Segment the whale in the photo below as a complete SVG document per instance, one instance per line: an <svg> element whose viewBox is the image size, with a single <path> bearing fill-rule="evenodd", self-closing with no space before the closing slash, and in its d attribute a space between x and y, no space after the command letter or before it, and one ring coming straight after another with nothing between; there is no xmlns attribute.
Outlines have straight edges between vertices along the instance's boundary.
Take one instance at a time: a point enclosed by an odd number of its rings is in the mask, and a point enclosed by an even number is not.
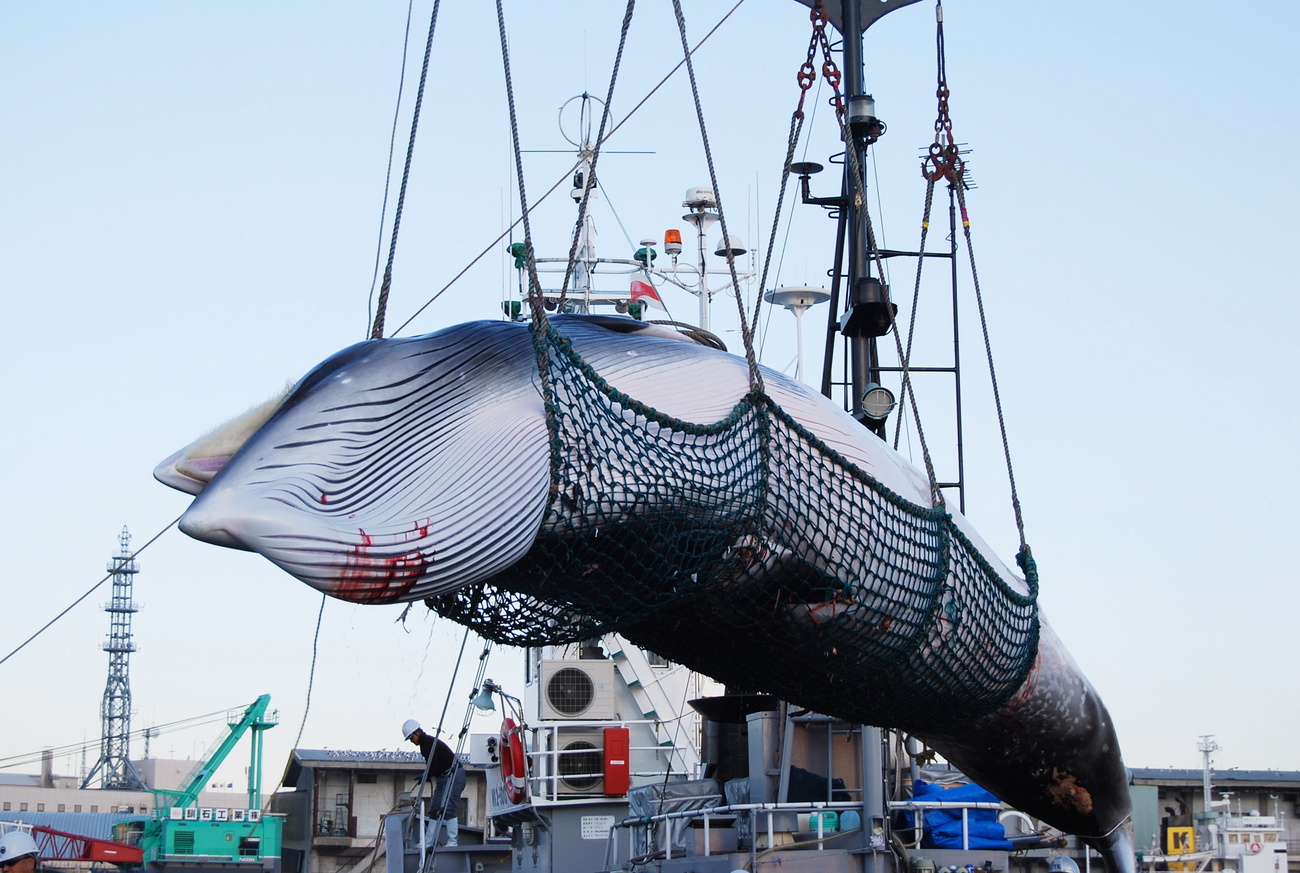
<svg viewBox="0 0 1300 873"><path fill-rule="evenodd" d="M675 488L672 456L647 453L616 469L595 453L556 457L590 440L585 425L555 426L556 392L534 329L513 321L468 322L421 336L366 340L328 357L285 393L172 454L153 471L159 481L193 496L180 530L207 543L257 552L305 584L339 599L370 604L425 602L443 614L489 632L502 592L517 594L516 604L561 604L532 623L554 634L571 615L623 634L635 643L731 685L772 693L827 715L913 733L1006 803L1086 841L1119 873L1134 870L1127 773L1112 718L1095 690L1037 608L1034 582L999 559L962 514L932 507L929 478L839 407L804 384L765 368L757 398L747 361L665 327L620 317L559 315L548 328L605 392L593 402L614 427L708 457L715 423L753 417L769 406L816 450L814 462L790 463L781 439L736 449L764 457L768 473L747 475L758 510L731 507L728 481L703 478ZM932 553L961 554L1015 610L1018 648L1006 665L978 600L954 569L927 581ZM913 512L925 535L884 537L869 517L855 517L844 495L868 488L889 506ZM712 549L702 571L681 575L655 559L685 537ZM651 605L613 627L594 595L613 586ZM848 505L835 524L799 522L808 507ZM890 585L909 593L914 582L931 593L920 607L890 597ZM869 542L857 563L843 559L846 544ZM893 549L893 566L882 570L877 553ZM741 603L763 603L765 612L742 614ZM620 454L642 452L638 443L623 443ZM872 579L870 587L844 577L856 573ZM758 515L759 529L736 522Z"/></svg>

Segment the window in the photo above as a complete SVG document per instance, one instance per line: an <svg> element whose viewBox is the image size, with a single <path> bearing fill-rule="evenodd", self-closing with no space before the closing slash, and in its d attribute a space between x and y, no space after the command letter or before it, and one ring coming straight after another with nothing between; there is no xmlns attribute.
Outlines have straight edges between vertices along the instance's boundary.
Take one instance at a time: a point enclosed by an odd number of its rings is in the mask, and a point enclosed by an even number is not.
<svg viewBox="0 0 1300 873"><path fill-rule="evenodd" d="M90 807L90 812L92 813L96 813L100 810L98 810L98 805L92 804Z"/></svg>
<svg viewBox="0 0 1300 873"><path fill-rule="evenodd" d="M357 774L357 784L377 784L377 773L369 772L362 772Z"/></svg>
<svg viewBox="0 0 1300 873"><path fill-rule="evenodd" d="M66 807L64 803L60 803L57 810L60 814L66 811Z"/></svg>
<svg viewBox="0 0 1300 873"><path fill-rule="evenodd" d="M20 811L28 811L28 802L20 802Z"/></svg>
<svg viewBox="0 0 1300 873"><path fill-rule="evenodd" d="M82 812L82 805L80 804L75 804L74 807L74 813L78 813Z"/></svg>
<svg viewBox="0 0 1300 873"><path fill-rule="evenodd" d="M3 801L3 811L11 811L11 801Z"/></svg>

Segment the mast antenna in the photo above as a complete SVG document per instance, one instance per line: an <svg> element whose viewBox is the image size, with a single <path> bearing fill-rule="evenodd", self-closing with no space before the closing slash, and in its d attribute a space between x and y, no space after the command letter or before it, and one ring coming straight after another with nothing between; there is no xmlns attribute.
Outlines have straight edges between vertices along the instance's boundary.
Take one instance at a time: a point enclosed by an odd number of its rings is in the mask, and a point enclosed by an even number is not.
<svg viewBox="0 0 1300 873"><path fill-rule="evenodd" d="M132 598L133 580L139 569L129 549L131 537L125 524L119 536L119 554L109 561L108 569L112 576L112 592L110 601L104 605L104 611L110 614L110 634L101 647L109 654L108 676L101 705L102 733L100 758L82 782L81 789L91 787L98 778L100 788L138 790L147 787L129 757L131 698L129 675L129 655L135 650L131 630L131 617L139 608Z"/></svg>

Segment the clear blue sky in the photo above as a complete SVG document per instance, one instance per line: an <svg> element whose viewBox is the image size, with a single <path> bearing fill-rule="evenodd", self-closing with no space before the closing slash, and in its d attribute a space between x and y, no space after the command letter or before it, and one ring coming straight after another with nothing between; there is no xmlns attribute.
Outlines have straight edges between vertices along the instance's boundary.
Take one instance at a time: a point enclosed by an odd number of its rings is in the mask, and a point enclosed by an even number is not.
<svg viewBox="0 0 1300 873"><path fill-rule="evenodd" d="M973 148L971 214L1029 540L1040 564L1045 612L1111 706L1130 766L1196 766L1196 735L1217 734L1222 766L1300 769L1300 670L1291 651L1300 597L1294 558L1295 378L1297 180L1287 150L1300 133L1291 105L1300 10L1292 3L1153 2L1129 6L950 0L945 6L954 131ZM0 471L5 653L98 580L126 522L140 545L181 513L187 501L149 477L159 459L364 335L406 15L402 3L140 3L114 8L88 3L6 5L0 12L0 291L8 345ZM246 703L268 691L285 724L269 736L268 774L277 778L304 712L319 596L257 557L198 544L173 530L142 556L132 673L138 728ZM389 327L399 325L508 224L514 197L495 19L491 3L444 3L399 253ZM724 203L746 240L765 240L799 67L807 42L807 9L789 0L747 0L696 59ZM396 748L403 717L438 718L461 631L415 609L402 627L399 609L326 604L314 693L301 743L334 748ZM96 738L106 668L106 587L0 668L8 708L25 716L0 735L0 757ZM916 165L934 122L934 6L926 0L883 21L868 36L868 82L889 129L876 157L887 244L914 247L923 191ZM621 16L618 3L514 4L507 9L524 148L564 149L554 121L559 104L586 89L603 95ZM681 193L708 178L681 74L648 103L609 147L655 153L604 157L600 177L633 241L679 224ZM985 390L969 387L970 518L1008 560L1016 547ZM681 56L669 5L640 3L616 103L620 118ZM494 313L510 272L496 250L405 330L408 334ZM797 209L779 284L823 284L830 225L814 208ZM562 254L573 210L564 196L538 210L538 246ZM568 169L565 155L530 154L525 165L534 198ZM791 318L774 312L768 362L784 368L792 355ZM430 8L417 4L407 90L409 108ZM698 39L728 4L688 2L688 26ZM821 109L806 157L823 162L835 146ZM630 254L617 221L602 219L602 254ZM154 754L194 755L204 737L159 740ZM517 683L517 656L502 656L489 673ZM968 372L978 375L977 332L967 325ZM694 303L678 296L673 313L689 319Z"/></svg>

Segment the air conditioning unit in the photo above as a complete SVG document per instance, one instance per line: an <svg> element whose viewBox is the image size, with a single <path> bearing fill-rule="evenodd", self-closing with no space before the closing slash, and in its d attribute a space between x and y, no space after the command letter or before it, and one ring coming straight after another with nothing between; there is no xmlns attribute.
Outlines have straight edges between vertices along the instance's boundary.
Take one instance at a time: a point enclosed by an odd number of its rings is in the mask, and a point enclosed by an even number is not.
<svg viewBox="0 0 1300 873"><path fill-rule="evenodd" d="M554 758L557 776L556 793L563 796L602 796L604 792L604 780L603 775L604 763L603 732L599 730L559 729L557 733L557 753Z"/></svg>
<svg viewBox="0 0 1300 873"><path fill-rule="evenodd" d="M611 660L544 660L540 666L540 713L542 721L585 720L610 720L614 718L614 665Z"/></svg>

